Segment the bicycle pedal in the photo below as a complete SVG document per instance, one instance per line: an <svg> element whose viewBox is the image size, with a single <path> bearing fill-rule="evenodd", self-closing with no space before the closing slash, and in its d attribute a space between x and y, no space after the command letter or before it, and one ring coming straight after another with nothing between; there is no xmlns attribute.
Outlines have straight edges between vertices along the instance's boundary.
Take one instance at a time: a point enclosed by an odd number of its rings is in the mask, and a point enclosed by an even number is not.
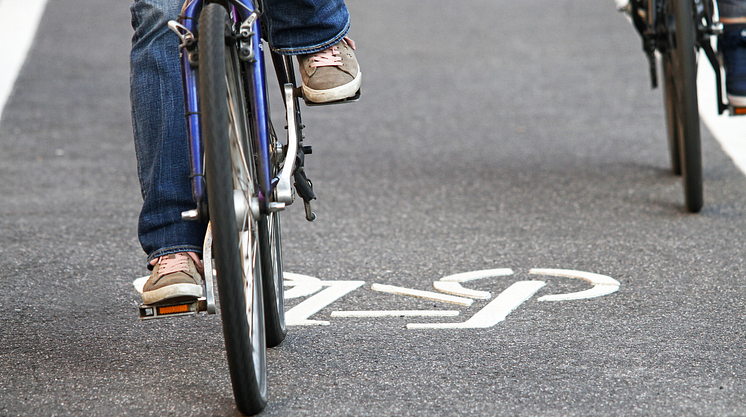
<svg viewBox="0 0 746 419"><path fill-rule="evenodd" d="M736 107L731 105L728 107L730 114L730 116L739 116L746 115L746 107Z"/></svg>
<svg viewBox="0 0 746 419"><path fill-rule="evenodd" d="M302 96L306 105L310 107L319 106L333 105L338 104L342 104L355 102L359 100L361 96L361 90L359 89L353 96L343 99L335 101L322 103L317 103L309 101L303 94Z"/></svg>
<svg viewBox="0 0 746 419"><path fill-rule="evenodd" d="M207 310L207 303L206 298L203 297L196 300L147 305L142 303L139 307L139 315L141 320L148 320L196 314Z"/></svg>

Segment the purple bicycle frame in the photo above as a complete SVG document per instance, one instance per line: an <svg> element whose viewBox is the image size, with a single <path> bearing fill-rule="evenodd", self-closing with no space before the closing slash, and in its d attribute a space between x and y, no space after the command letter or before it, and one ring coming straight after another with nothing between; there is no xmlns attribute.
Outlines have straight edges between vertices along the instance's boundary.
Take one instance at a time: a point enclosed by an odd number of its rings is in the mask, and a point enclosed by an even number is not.
<svg viewBox="0 0 746 419"><path fill-rule="evenodd" d="M265 213L271 193L270 157L269 144L268 109L266 90L266 77L262 47L259 18L252 24L254 59L250 62L242 61L246 70L245 85L247 89L248 108L252 116L250 120L253 144L251 148L258 154L257 182L260 192L260 205ZM198 77L198 70L190 63L187 48L182 46L181 62L186 111L188 140L190 155L193 197L200 210L206 200L204 174L204 156L201 131ZM186 0L178 22L193 34L197 34L197 24L200 13L207 0ZM229 0L233 6L231 15L235 22L239 24L247 20L255 10L252 0Z"/></svg>

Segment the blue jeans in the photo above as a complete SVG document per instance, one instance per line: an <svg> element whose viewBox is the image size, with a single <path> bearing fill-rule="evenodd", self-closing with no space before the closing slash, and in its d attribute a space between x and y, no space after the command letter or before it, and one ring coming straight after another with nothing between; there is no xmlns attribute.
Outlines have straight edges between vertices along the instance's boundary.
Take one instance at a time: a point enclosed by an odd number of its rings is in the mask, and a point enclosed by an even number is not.
<svg viewBox="0 0 746 419"><path fill-rule="evenodd" d="M133 128L140 184L144 201L138 224L138 234L142 247L150 260L166 254L189 251L201 254L206 226L198 222L181 220L181 212L195 208L191 190L189 154L186 131L185 110L178 49L178 37L167 28L168 21L176 18L181 10L183 0L136 0L130 7L134 32L132 40L130 81ZM318 52L335 44L346 35L349 28L349 14L343 0L263 0L263 22L268 31L264 35L271 48L283 54L290 55Z"/></svg>
<svg viewBox="0 0 746 419"><path fill-rule="evenodd" d="M731 18L746 17L746 1L742 0L718 0L718 6L719 12L721 17L727 18Z"/></svg>

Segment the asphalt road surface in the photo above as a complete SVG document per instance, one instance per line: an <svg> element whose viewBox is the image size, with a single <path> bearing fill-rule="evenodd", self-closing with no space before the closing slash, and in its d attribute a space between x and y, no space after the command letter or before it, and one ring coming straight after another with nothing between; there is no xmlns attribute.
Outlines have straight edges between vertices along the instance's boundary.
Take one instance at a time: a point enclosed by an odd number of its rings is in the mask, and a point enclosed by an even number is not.
<svg viewBox="0 0 746 419"><path fill-rule="evenodd" d="M363 100L353 105L303 108L308 144L315 146L306 168L316 187L318 221L306 223L300 203L283 214L286 271L316 278L329 288L359 280L359 287L296 319L315 324L291 326L285 343L268 351L269 403L263 416L655 415L746 415L745 305L746 179L703 125L705 207L699 215L685 213L680 179L670 174L661 91L652 91L639 37L611 0L464 0L348 0L363 78ZM128 100L129 1L49 0L39 32L0 122L0 416L236 415L218 316L203 315L155 322L139 322L133 280L147 273L135 232L140 203ZM464 281L463 287L492 293L468 306L379 291L379 284L438 293L433 284L448 275L503 268L514 274ZM534 274L530 269L566 269L613 278L607 296L551 302L538 297L583 291L592 287L586 279ZM467 321L490 311L489 304L517 283L539 286L523 301L510 300L506 319L473 329ZM458 311L453 317L336 317L350 310ZM417 323L461 325L439 329L406 328ZM288 299L289 309L319 294Z"/></svg>

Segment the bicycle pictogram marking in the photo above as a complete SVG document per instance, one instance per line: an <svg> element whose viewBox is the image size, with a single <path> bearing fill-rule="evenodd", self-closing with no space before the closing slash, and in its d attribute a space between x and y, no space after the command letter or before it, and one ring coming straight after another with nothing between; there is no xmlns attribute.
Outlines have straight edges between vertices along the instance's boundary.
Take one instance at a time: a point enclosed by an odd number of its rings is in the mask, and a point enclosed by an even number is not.
<svg viewBox="0 0 746 419"><path fill-rule="evenodd" d="M314 277L284 272L285 286L290 288L285 291L285 299L291 299L308 296L310 297L286 312L286 321L287 325L330 325L329 321L309 319L331 304L364 285L365 281L323 281ZM475 299L490 299L493 295L487 291L477 290L464 287L462 283L483 279L514 275L514 270L507 268L468 272L449 276L434 282L433 286L438 292L426 291L381 284L372 284L371 291L402 295L417 298L422 298L464 306L471 306ZM537 280L515 281L470 318L462 322L428 323L408 323L406 329L440 329L489 328L506 319L509 314L547 285L544 281ZM589 283L593 287L582 291L541 296L537 301L546 302L555 302L596 298L614 293L619 289L620 283L613 278L595 273L563 269L531 269L528 274L535 275L580 279ZM332 311L331 318L392 317L457 317L461 312L454 310L362 310L358 311Z"/></svg>

